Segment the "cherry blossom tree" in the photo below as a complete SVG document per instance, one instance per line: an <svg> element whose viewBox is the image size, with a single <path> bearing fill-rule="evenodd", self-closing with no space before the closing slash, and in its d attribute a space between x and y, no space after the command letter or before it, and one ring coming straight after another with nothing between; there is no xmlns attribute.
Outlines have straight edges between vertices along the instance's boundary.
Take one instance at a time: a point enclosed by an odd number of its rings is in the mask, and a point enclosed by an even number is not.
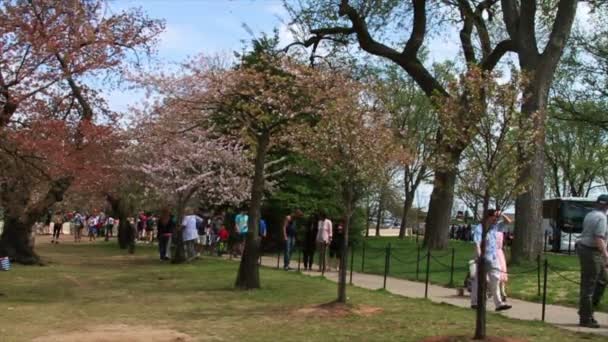
<svg viewBox="0 0 608 342"><path fill-rule="evenodd" d="M178 221L183 217L184 210L192 198L197 195L202 195L210 202L216 205L238 205L248 199L249 192L241 190L250 188L250 164L241 144L232 137L215 134L212 128L204 124L207 113L182 107L183 102L163 98L140 122L136 130L136 141L129 150L135 161L133 165L135 171L141 173L141 178L147 188L151 188L170 205L176 208Z"/></svg>
<svg viewBox="0 0 608 342"><path fill-rule="evenodd" d="M96 76L119 76L124 67L132 61L131 56L143 56L152 52L156 38L163 28L163 22L150 19L139 10L130 10L114 14L107 12L107 2L102 0L44 1L5 0L0 3L0 19L4 23L0 29L0 146L3 172L0 181L0 205L7 208L6 222L0 245L17 262L35 263L40 260L28 243L31 227L55 202L60 201L71 186L93 185L93 181L103 182L111 177L107 174L102 176L95 173L106 171L103 165L109 142L115 138L113 128L94 123L103 116L106 123L112 123L116 119L90 81Z"/></svg>
<svg viewBox="0 0 608 342"><path fill-rule="evenodd" d="M237 69L210 73L210 88L208 93L211 97L209 102L214 108L216 122L223 124L224 128L236 133L248 143L254 154L254 173L252 182L248 224L249 228L243 256L236 281L236 287L244 289L258 288L260 286L257 260L259 246L258 227L260 212L266 181L272 174L268 173L269 168L279 161L267 160L269 150L278 145L287 147L295 141L295 125L309 121L325 109L328 94L337 86L328 76L283 56L269 53L265 46L256 45L252 54L246 57Z"/></svg>
<svg viewBox="0 0 608 342"><path fill-rule="evenodd" d="M198 111L200 118L191 122L191 127L200 126L211 131L239 140L248 153L250 165L242 167L253 169L250 187L245 191L250 199L248 229L245 247L235 286L242 289L259 288L258 255L259 245L258 226L262 201L269 182L284 171L283 158L269 160L269 151L275 147L288 148L294 143L296 124L313 121L318 114L326 108L330 93L340 86L330 75L310 68L277 51L278 38L263 37L254 41L252 50L241 56L239 63L231 68L223 67L222 62L203 57L184 63L181 70L173 74L162 73L158 75L145 77L145 82L165 97L177 102L193 111Z"/></svg>
<svg viewBox="0 0 608 342"><path fill-rule="evenodd" d="M27 129L13 130L9 128L4 130L3 135L5 139L0 144L0 202L5 209L5 228L0 239L0 244L7 254L17 262L26 263L38 263L39 259L28 240L32 225L56 203L62 200L64 195L69 188L80 189L105 186L112 179L110 170L105 164L116 147L117 140L111 127L84 122L77 126L71 126L60 120L45 120L30 121ZM77 138L80 142L75 144Z"/></svg>
<svg viewBox="0 0 608 342"><path fill-rule="evenodd" d="M364 193L366 186L389 166L403 165L408 156L397 142L396 136L390 126L390 117L387 112L378 110L363 86L343 76L334 76L342 86L334 100L326 110L320 113L320 118L314 126L302 127L299 131L306 137L314 136L314 139L301 139L300 149L312 159L317 161L326 171L338 175L345 210L344 215L345 221L344 238L340 263L338 290L338 302L346 303L346 271L348 267L348 255L349 233L355 208Z"/></svg>

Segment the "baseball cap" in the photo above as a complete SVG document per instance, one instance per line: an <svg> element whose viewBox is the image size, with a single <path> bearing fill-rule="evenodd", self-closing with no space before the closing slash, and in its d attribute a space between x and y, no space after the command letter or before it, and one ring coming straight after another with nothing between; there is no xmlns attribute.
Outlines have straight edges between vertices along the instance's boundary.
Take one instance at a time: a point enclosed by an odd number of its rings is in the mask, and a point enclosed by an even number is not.
<svg viewBox="0 0 608 342"><path fill-rule="evenodd" d="M602 204L608 204L608 194L603 194L597 197L597 203Z"/></svg>

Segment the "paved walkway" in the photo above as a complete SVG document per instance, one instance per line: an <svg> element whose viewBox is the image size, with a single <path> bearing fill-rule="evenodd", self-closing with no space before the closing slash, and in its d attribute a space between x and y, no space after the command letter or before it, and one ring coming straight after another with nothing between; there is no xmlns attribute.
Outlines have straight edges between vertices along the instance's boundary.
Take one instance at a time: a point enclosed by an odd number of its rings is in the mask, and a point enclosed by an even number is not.
<svg viewBox="0 0 608 342"><path fill-rule="evenodd" d="M558 327L579 332L591 333L608 336L608 313L596 313L595 317L601 326L600 329L579 328L577 309L556 305L546 305L545 321ZM541 320L542 310L542 304L509 298L509 302L514 308L498 313L511 318L525 320ZM455 289L429 284L428 299L437 303L445 303L461 307L470 308L469 296L458 296ZM425 283L405 280L392 277L388 277L386 290L392 293L411 298L424 298ZM353 285L364 288L375 290L383 287L383 276L353 272ZM277 257L262 257L262 266L276 268ZM325 277L333 282L338 282L338 272L326 272ZM302 271L303 275L320 276L319 272ZM488 309L492 308L493 304L489 303Z"/></svg>

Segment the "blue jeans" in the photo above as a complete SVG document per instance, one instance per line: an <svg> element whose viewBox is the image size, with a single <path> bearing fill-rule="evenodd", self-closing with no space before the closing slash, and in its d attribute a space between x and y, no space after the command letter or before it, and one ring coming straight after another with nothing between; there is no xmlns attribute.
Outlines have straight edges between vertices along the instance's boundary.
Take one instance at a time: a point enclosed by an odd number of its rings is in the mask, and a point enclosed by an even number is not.
<svg viewBox="0 0 608 342"><path fill-rule="evenodd" d="M295 236L288 236L286 240L285 241L284 262L284 268L288 268L289 266L292 253L295 246Z"/></svg>

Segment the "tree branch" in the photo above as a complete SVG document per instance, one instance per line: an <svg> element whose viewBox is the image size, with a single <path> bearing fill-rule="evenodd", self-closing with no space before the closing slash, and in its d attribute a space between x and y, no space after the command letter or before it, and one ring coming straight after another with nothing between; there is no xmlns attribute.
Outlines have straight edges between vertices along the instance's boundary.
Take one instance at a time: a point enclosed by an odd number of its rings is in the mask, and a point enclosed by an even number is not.
<svg viewBox="0 0 608 342"><path fill-rule="evenodd" d="M488 71L492 71L496 66L502 57L508 52L516 52L516 45L513 40L508 39L500 42L489 55L488 55L481 61L480 65L483 70Z"/></svg>
<svg viewBox="0 0 608 342"><path fill-rule="evenodd" d="M549 41L542 54L542 57L552 69L556 66L566 43L570 35L571 29L573 24L577 6L577 0L559 0L557 15L550 34Z"/></svg>

